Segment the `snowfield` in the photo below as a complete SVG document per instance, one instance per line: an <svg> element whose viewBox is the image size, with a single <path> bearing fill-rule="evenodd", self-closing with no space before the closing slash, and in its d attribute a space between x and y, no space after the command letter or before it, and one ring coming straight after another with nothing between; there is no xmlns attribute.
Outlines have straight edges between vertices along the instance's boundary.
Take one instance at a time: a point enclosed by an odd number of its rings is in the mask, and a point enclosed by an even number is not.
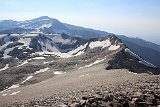
<svg viewBox="0 0 160 107"><path fill-rule="evenodd" d="M107 49L110 50L116 50L121 47L120 46L120 45L112 45Z"/></svg>
<svg viewBox="0 0 160 107"><path fill-rule="evenodd" d="M100 47L104 48L110 46L111 44L110 40L106 39L108 40L100 41L94 41L89 44L89 47L92 49L96 47Z"/></svg>
<svg viewBox="0 0 160 107"><path fill-rule="evenodd" d="M49 70L48 66L47 68L41 69L40 70L35 72L34 74L37 74L42 73L48 70Z"/></svg>
<svg viewBox="0 0 160 107"><path fill-rule="evenodd" d="M19 49L22 49L23 46L26 46L28 49L31 41L31 38L19 38L21 39L17 41L24 44L24 45L19 46Z"/></svg>
<svg viewBox="0 0 160 107"><path fill-rule="evenodd" d="M73 50L68 52L68 54L76 56L83 54L85 49L88 44L89 43L85 43L87 44L81 45L77 48Z"/></svg>
<svg viewBox="0 0 160 107"><path fill-rule="evenodd" d="M12 89L20 87L19 86L19 84L15 84L17 85L13 85L7 89Z"/></svg>
<svg viewBox="0 0 160 107"><path fill-rule="evenodd" d="M30 34L24 34L24 37L34 37L40 35L36 33L35 34L33 33L28 33Z"/></svg>
<svg viewBox="0 0 160 107"><path fill-rule="evenodd" d="M60 71L55 71L54 74L57 75L64 74L66 72Z"/></svg>
<svg viewBox="0 0 160 107"><path fill-rule="evenodd" d="M84 50L82 51L80 51L73 56L78 56L84 54Z"/></svg>
<svg viewBox="0 0 160 107"><path fill-rule="evenodd" d="M45 62L45 61L42 63L46 64L54 62L55 61L51 61Z"/></svg>
<svg viewBox="0 0 160 107"><path fill-rule="evenodd" d="M88 65L83 66L85 67L81 67L78 69L82 69L85 68L90 67L101 62L105 60L106 58L102 59L99 59L92 63Z"/></svg>
<svg viewBox="0 0 160 107"><path fill-rule="evenodd" d="M34 77L31 75L29 76L22 82L21 81L22 84L31 79L32 78Z"/></svg>
<svg viewBox="0 0 160 107"><path fill-rule="evenodd" d="M36 52L32 55L36 54L44 56L42 55L50 55L53 56L51 55L56 56L63 58L66 58L73 57L67 53L56 52L52 52L44 51L42 52Z"/></svg>
<svg viewBox="0 0 160 107"><path fill-rule="evenodd" d="M7 93L3 94L1 95L4 96L8 95L8 93Z"/></svg>
<svg viewBox="0 0 160 107"><path fill-rule="evenodd" d="M45 59L45 57L36 57L34 58L31 59L38 60Z"/></svg>
<svg viewBox="0 0 160 107"><path fill-rule="evenodd" d="M44 24L42 25L38 28L36 29L45 28L50 28L52 25L52 23L47 23L49 24Z"/></svg>
<svg viewBox="0 0 160 107"><path fill-rule="evenodd" d="M63 36L59 35L57 37L57 35L53 37L52 40L56 43L68 44L72 44L76 42L78 40L65 39L61 37Z"/></svg>
<svg viewBox="0 0 160 107"><path fill-rule="evenodd" d="M85 67L89 67L93 65L97 64L105 60L105 58L103 59L99 59L94 62L90 64L85 66Z"/></svg>

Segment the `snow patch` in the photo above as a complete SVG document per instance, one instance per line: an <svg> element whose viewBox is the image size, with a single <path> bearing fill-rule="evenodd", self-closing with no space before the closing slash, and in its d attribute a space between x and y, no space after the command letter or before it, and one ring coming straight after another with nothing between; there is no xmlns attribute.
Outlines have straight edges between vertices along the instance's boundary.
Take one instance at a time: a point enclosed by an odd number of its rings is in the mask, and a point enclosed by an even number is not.
<svg viewBox="0 0 160 107"><path fill-rule="evenodd" d="M15 36L20 36L20 34L11 34L10 36L14 37Z"/></svg>
<svg viewBox="0 0 160 107"><path fill-rule="evenodd" d="M50 61L48 62L44 62L42 63L47 64L53 62L55 61Z"/></svg>
<svg viewBox="0 0 160 107"><path fill-rule="evenodd" d="M32 74L30 77L29 75L26 79L26 81L25 79L22 83L21 81L22 84L31 79L32 78L33 78Z"/></svg>
<svg viewBox="0 0 160 107"><path fill-rule="evenodd" d="M56 52L58 53L53 53L56 55L62 58L67 58L72 57L72 56L66 53Z"/></svg>
<svg viewBox="0 0 160 107"><path fill-rule="evenodd" d="M56 52L52 52L44 51L42 52L37 52L33 54L34 56L34 54L43 55L50 55L57 56L62 58L66 58L73 57L67 53Z"/></svg>
<svg viewBox="0 0 160 107"><path fill-rule="evenodd" d="M10 89L14 89L19 87L19 84L15 84L17 85L12 85L12 86L0 92L0 93L4 93L9 92L12 90Z"/></svg>
<svg viewBox="0 0 160 107"><path fill-rule="evenodd" d="M23 46L26 46L28 49L31 41L31 38L19 38L21 39L17 41L24 44L24 45L19 46L18 50L19 49L22 49Z"/></svg>
<svg viewBox="0 0 160 107"><path fill-rule="evenodd" d="M6 89L0 92L1 93L10 92L11 90Z"/></svg>
<svg viewBox="0 0 160 107"><path fill-rule="evenodd" d="M99 59L92 63L88 65L83 66L85 67L81 67L78 69L81 69L86 68L99 63L105 60L106 58L102 59Z"/></svg>
<svg viewBox="0 0 160 107"><path fill-rule="evenodd" d="M4 50L4 53L2 58L4 59L12 57L8 55L10 51L11 51L16 47L11 47L13 48L8 48Z"/></svg>
<svg viewBox="0 0 160 107"><path fill-rule="evenodd" d="M36 33L35 34L33 33L34 34L31 33L23 35L26 37L32 37L40 35Z"/></svg>
<svg viewBox="0 0 160 107"><path fill-rule="evenodd" d="M18 67L22 66L28 63L28 60L25 60L24 62L17 66Z"/></svg>
<svg viewBox="0 0 160 107"><path fill-rule="evenodd" d="M121 47L120 46L120 45L112 45L107 49L110 50L116 50Z"/></svg>
<svg viewBox="0 0 160 107"><path fill-rule="evenodd" d="M83 69L85 67L81 67L78 69Z"/></svg>
<svg viewBox="0 0 160 107"><path fill-rule="evenodd" d="M8 47L6 46L14 42L8 42L4 44L5 45L0 46L0 51L5 48Z"/></svg>
<svg viewBox="0 0 160 107"><path fill-rule="evenodd" d="M31 59L37 59L35 60L40 59L46 59L43 57L36 57Z"/></svg>
<svg viewBox="0 0 160 107"><path fill-rule="evenodd" d="M8 95L8 93L7 93L3 94L1 95L4 96Z"/></svg>
<svg viewBox="0 0 160 107"><path fill-rule="evenodd" d="M74 55L74 56L78 56L84 53L84 51L79 51L79 52Z"/></svg>
<svg viewBox="0 0 160 107"><path fill-rule="evenodd" d="M55 36L51 39L56 43L68 44L72 44L76 42L78 40L65 39L61 37L63 36L59 35L57 36Z"/></svg>
<svg viewBox="0 0 160 107"><path fill-rule="evenodd" d="M38 74L46 71L50 69L47 67L48 68L40 69L40 70L35 72L34 74Z"/></svg>
<svg viewBox="0 0 160 107"><path fill-rule="evenodd" d="M47 23L49 24L44 24L38 28L50 28L52 25L52 23Z"/></svg>
<svg viewBox="0 0 160 107"><path fill-rule="evenodd" d="M110 46L111 44L111 42L107 39L108 40L100 41L95 41L90 43L89 46L91 49L95 48L96 47L100 47L104 48Z"/></svg>
<svg viewBox="0 0 160 107"><path fill-rule="evenodd" d="M137 75L136 74L138 73L130 72L129 73Z"/></svg>
<svg viewBox="0 0 160 107"><path fill-rule="evenodd" d="M57 75L65 73L66 72L60 71L55 71L54 74Z"/></svg>
<svg viewBox="0 0 160 107"><path fill-rule="evenodd" d="M19 84L15 84L17 85L13 85L7 89L14 89L19 87Z"/></svg>
<svg viewBox="0 0 160 107"><path fill-rule="evenodd" d="M49 62L42 62L45 64L51 63Z"/></svg>
<svg viewBox="0 0 160 107"><path fill-rule="evenodd" d="M14 92L8 95L15 95L21 92L22 91L17 91L15 92Z"/></svg>
<svg viewBox="0 0 160 107"><path fill-rule="evenodd" d="M90 74L86 74L78 76L81 78L81 77L88 76Z"/></svg>
<svg viewBox="0 0 160 107"><path fill-rule="evenodd" d="M9 64L8 65L7 63L5 67L0 69L0 71L1 71L5 70L9 68Z"/></svg>
<svg viewBox="0 0 160 107"><path fill-rule="evenodd" d="M77 48L73 50L68 52L68 54L72 55L76 56L80 55L84 53L84 50L88 44L89 43L85 43L87 44L81 45ZM74 55L74 54L75 54L76 55Z"/></svg>
<svg viewBox="0 0 160 107"><path fill-rule="evenodd" d="M27 60L29 61L33 60L31 59L33 58L29 59Z"/></svg>
<svg viewBox="0 0 160 107"><path fill-rule="evenodd" d="M39 21L44 20L51 20L49 19L45 18L47 19L42 19Z"/></svg>
<svg viewBox="0 0 160 107"><path fill-rule="evenodd" d="M99 59L94 62L90 64L85 66L85 67L89 67L93 65L97 64L105 60L106 58L102 59L101 60Z"/></svg>

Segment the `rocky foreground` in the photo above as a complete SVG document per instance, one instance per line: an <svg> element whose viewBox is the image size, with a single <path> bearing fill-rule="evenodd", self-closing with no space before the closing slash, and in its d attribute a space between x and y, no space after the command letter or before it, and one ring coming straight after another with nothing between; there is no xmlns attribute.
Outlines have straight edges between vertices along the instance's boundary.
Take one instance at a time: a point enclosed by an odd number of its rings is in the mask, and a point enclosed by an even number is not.
<svg viewBox="0 0 160 107"><path fill-rule="evenodd" d="M130 81L126 80L125 82L121 83L109 84L105 85L105 84L94 87L91 86L83 90L73 90L68 93L63 93L63 92L52 95L50 97L44 98L38 98L26 103L19 103L17 102L13 104L9 105L6 106L11 107L160 107L160 77L158 74L157 76L153 75L143 75L143 78L134 81ZM138 75L140 74L135 74Z"/></svg>

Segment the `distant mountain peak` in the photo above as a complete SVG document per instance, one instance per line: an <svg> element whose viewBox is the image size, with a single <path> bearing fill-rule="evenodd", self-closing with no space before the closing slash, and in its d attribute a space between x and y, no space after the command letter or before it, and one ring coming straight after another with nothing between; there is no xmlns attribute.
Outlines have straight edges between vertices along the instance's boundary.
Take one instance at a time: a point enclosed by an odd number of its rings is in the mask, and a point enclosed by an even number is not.
<svg viewBox="0 0 160 107"><path fill-rule="evenodd" d="M46 18L50 19L50 17L46 16L42 16L38 18L43 18L41 19Z"/></svg>
<svg viewBox="0 0 160 107"><path fill-rule="evenodd" d="M43 16L39 17L28 21L40 21L47 20L45 21L50 20L54 19L47 16Z"/></svg>
<svg viewBox="0 0 160 107"><path fill-rule="evenodd" d="M47 16L43 16L33 19L33 20L46 21L44 20L48 21L46 20L56 21L60 22L58 19L49 17Z"/></svg>

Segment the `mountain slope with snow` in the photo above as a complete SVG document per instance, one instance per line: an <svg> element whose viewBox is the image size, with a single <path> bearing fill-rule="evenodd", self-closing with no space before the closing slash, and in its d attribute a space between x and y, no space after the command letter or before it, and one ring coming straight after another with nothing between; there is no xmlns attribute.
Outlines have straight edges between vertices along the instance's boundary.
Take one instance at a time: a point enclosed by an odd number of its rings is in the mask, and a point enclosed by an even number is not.
<svg viewBox="0 0 160 107"><path fill-rule="evenodd" d="M22 21L6 20L2 20L0 23L0 34L19 34L42 33L51 34L64 33L71 36L76 37L81 37L84 39L96 38L100 37L104 37L110 35L110 33L103 31L96 30L88 28L86 28L69 24L63 23L57 20L58 19L51 18L47 16L44 16L30 20ZM141 39L135 38L129 38L121 35L117 35L126 45L128 47L134 52L139 55L146 60L151 63L152 63L157 66L160 67L160 61L159 63L160 57L159 58L160 50L160 46L155 44ZM115 45L114 48L116 48Z"/></svg>
<svg viewBox="0 0 160 107"><path fill-rule="evenodd" d="M6 20L0 22L0 33L8 33L6 34L15 33L48 33L65 33L74 36L82 37L87 38L92 38L102 36L108 35L108 33L106 32L90 29L84 28L78 29L71 27L67 24L62 23L56 19L48 17L49 16L43 16L35 19L23 21L20 21Z"/></svg>
<svg viewBox="0 0 160 107"><path fill-rule="evenodd" d="M92 71L99 69L107 73L115 69L120 69L122 73L127 68L127 74L133 75L141 73L154 74L160 74L159 68L152 64L146 61L140 56L136 54L123 43L119 38L114 35L110 35L106 37L102 37L96 38L86 39L78 37L73 37L64 33L60 34L46 34L38 33L34 34L19 34L1 35L0 40L1 45L0 52L0 98L13 98L20 95L28 93L28 89L27 86L31 90L36 90L32 86L41 84L45 87L52 84L52 82L57 82L54 84L61 84L61 81L56 81L62 77L70 78L73 84L72 78L73 78L70 74L74 75L78 72L75 82L81 79L86 78L90 78L95 75ZM46 81L54 79L50 84L43 84ZM38 91L40 92L44 89L45 92L49 90L46 88L41 89ZM29 93L31 97L39 94L33 93L33 96ZM98 76L100 71L96 71ZM88 81L85 82L88 84Z"/></svg>

